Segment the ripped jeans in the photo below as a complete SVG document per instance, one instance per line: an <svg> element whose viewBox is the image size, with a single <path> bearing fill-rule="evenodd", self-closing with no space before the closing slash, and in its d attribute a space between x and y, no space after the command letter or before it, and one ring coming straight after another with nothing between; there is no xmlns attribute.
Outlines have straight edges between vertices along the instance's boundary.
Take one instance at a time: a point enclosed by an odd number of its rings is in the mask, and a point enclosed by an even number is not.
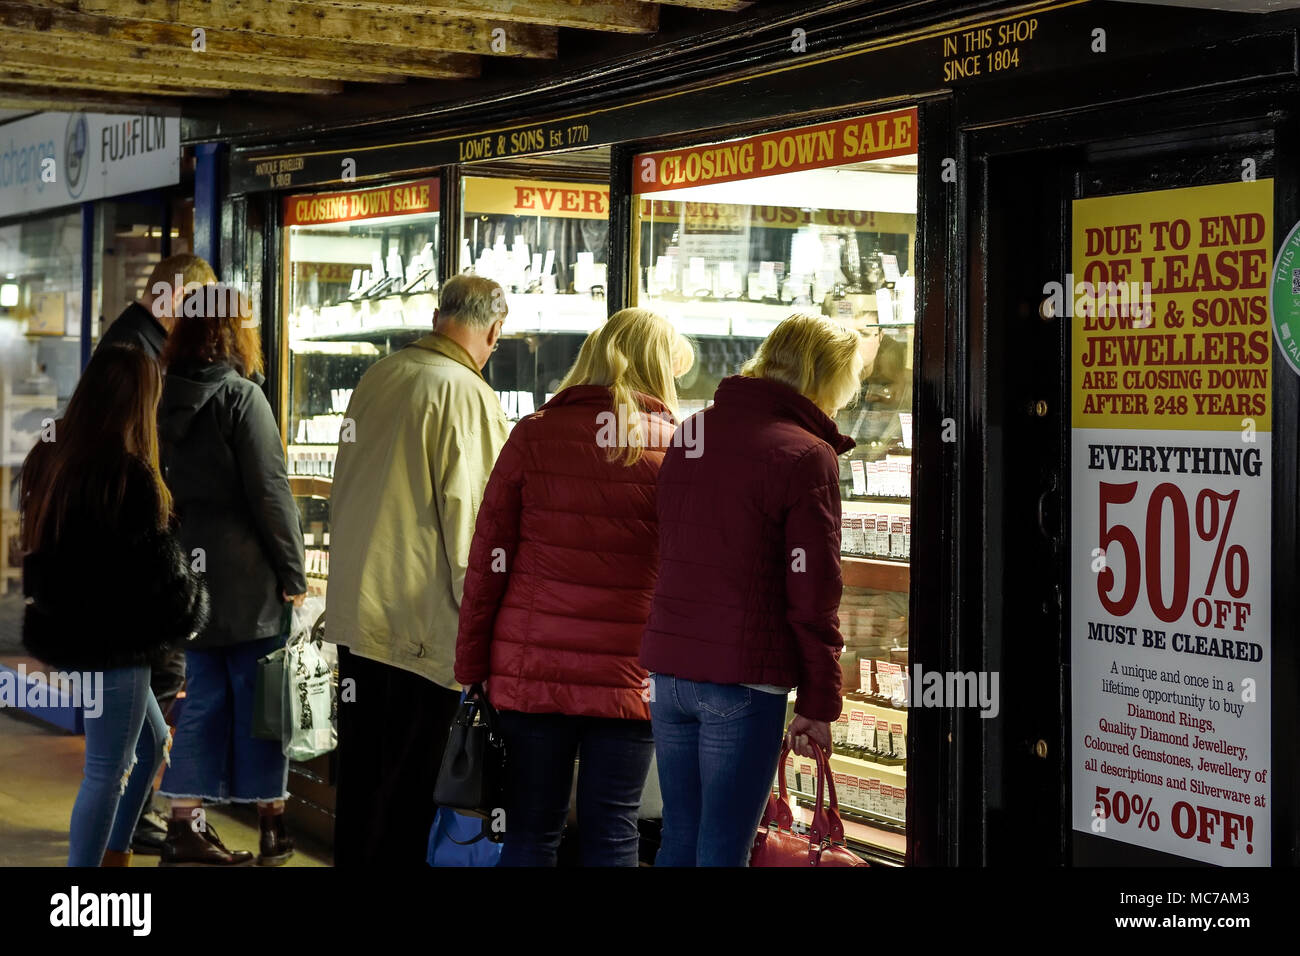
<svg viewBox="0 0 1300 956"><path fill-rule="evenodd" d="M111 669L103 672L102 709L98 717L85 717L85 757L84 774L71 817L68 866L98 867L106 849L122 852L129 849L133 833L169 745L169 731L150 687L151 672L148 666Z"/></svg>

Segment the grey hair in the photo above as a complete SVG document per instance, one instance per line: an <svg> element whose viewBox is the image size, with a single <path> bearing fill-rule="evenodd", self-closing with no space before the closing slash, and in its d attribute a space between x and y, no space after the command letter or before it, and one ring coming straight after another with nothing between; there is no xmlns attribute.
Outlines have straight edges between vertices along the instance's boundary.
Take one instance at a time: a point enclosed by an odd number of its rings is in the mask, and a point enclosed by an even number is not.
<svg viewBox="0 0 1300 956"><path fill-rule="evenodd" d="M508 310L505 294L501 286L489 278L465 274L458 274L447 279L440 291L438 307L442 317L468 327L477 328L486 328L499 318L504 318Z"/></svg>

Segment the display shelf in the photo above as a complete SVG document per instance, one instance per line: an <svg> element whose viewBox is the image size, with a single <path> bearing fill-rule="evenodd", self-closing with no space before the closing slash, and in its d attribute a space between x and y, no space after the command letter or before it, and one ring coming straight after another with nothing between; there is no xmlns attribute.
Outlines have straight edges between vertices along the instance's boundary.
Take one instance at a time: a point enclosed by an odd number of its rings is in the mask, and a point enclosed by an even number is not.
<svg viewBox="0 0 1300 956"><path fill-rule="evenodd" d="M396 329L430 329L438 300L436 293L430 292L393 295L376 299L348 300L315 308L304 306L292 314L289 323L289 337L291 341L348 341L347 336Z"/></svg>
<svg viewBox="0 0 1300 956"><path fill-rule="evenodd" d="M831 756L833 770L838 762L843 770L867 771L873 774L885 773L904 780L906 776L906 764L887 764L861 757L854 754L834 752Z"/></svg>
<svg viewBox="0 0 1300 956"><path fill-rule="evenodd" d="M359 327L318 335L294 337L291 341L290 347L293 351L292 343L296 341L307 342L357 342L375 344L381 344L398 335L409 335L418 338L432 331L432 319L428 323L421 325L399 325L368 328Z"/></svg>
<svg viewBox="0 0 1300 956"><path fill-rule="evenodd" d="M763 338L780 322L801 309L814 309L814 306L774 305L740 299L720 300L674 299L644 296L638 305L667 317L681 333L688 335Z"/></svg>
<svg viewBox="0 0 1300 956"><path fill-rule="evenodd" d="M910 505L911 500L910 496L855 494L850 497L843 499L843 504L848 504L856 502L871 503L882 503L891 504Z"/></svg>
<svg viewBox="0 0 1300 956"><path fill-rule="evenodd" d="M889 829L902 835L904 824L902 819L869 811L856 807L847 806L844 802L842 794L836 794L839 798L839 813L846 826L846 837L848 833L847 823L851 820L861 823ZM811 794L800 791L790 791L790 796L800 808L810 810L815 806L816 794ZM810 816L806 822L810 822Z"/></svg>
<svg viewBox="0 0 1300 956"><path fill-rule="evenodd" d="M833 752L830 756L831 769L833 773L840 773L866 779L878 780L881 784L902 790L906 789L907 777L904 767L879 764L853 756ZM837 791L841 815L869 822L901 828L905 824L901 818L847 804L847 794ZM799 788L790 788L791 796L801 803L813 804L817 794Z"/></svg>
<svg viewBox="0 0 1300 956"><path fill-rule="evenodd" d="M905 725L909 708L905 706L895 706L891 704L881 704L871 701L851 700L845 696L845 702L852 705L854 709L866 708L866 712L878 717L885 717L891 720L895 720L901 715Z"/></svg>
<svg viewBox="0 0 1300 956"><path fill-rule="evenodd" d="M906 592L910 591L910 566L907 561L878 558L870 558L848 555L841 555L842 580L845 586L887 591Z"/></svg>
<svg viewBox="0 0 1300 956"><path fill-rule="evenodd" d="M899 866L906 851L905 833L900 822L871 816L841 804L840 814L845 830L846 842L850 849L869 858L871 865ZM815 799L800 795L792 807L792 813L805 827L811 824Z"/></svg>
<svg viewBox="0 0 1300 956"><path fill-rule="evenodd" d="M861 499L841 499L842 514L870 514L906 517L910 516L910 504L906 501L885 501L877 502ZM843 556L870 559L875 556L844 549ZM881 560L891 560L886 556L882 556Z"/></svg>
<svg viewBox="0 0 1300 956"><path fill-rule="evenodd" d="M589 333L604 321L608 314L606 299L585 294L553 293L506 293L508 310L502 331L504 335L528 333Z"/></svg>
<svg viewBox="0 0 1300 956"><path fill-rule="evenodd" d="M332 479L327 477L306 475L288 475L291 491L295 497L329 499L332 488Z"/></svg>

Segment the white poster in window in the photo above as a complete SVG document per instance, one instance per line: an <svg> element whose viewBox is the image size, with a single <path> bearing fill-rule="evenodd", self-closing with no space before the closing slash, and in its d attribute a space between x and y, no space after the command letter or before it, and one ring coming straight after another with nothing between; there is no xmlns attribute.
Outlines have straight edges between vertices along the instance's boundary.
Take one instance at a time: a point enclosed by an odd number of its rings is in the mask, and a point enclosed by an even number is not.
<svg viewBox="0 0 1300 956"><path fill-rule="evenodd" d="M1078 287L1065 307L1072 323L1072 590L1070 631L1072 827L1080 832L1221 866L1268 866L1271 858L1271 437L1272 341L1266 304L1272 251L1272 180L1078 200L1073 205L1073 268Z"/></svg>

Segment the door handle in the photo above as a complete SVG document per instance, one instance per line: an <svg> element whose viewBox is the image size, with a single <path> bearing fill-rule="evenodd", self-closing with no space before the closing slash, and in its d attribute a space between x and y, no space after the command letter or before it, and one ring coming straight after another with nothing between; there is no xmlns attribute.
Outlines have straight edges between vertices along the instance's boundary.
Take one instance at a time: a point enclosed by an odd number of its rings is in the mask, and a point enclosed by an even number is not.
<svg viewBox="0 0 1300 956"><path fill-rule="evenodd" d="M1057 493L1058 482L1054 474L1049 476L1049 484L1040 494L1037 501L1036 513L1038 528L1044 539L1050 543L1054 551L1058 549L1060 545L1059 531L1060 517L1059 497ZM1053 497L1057 498L1055 511L1056 519L1053 526L1049 528L1048 502Z"/></svg>

